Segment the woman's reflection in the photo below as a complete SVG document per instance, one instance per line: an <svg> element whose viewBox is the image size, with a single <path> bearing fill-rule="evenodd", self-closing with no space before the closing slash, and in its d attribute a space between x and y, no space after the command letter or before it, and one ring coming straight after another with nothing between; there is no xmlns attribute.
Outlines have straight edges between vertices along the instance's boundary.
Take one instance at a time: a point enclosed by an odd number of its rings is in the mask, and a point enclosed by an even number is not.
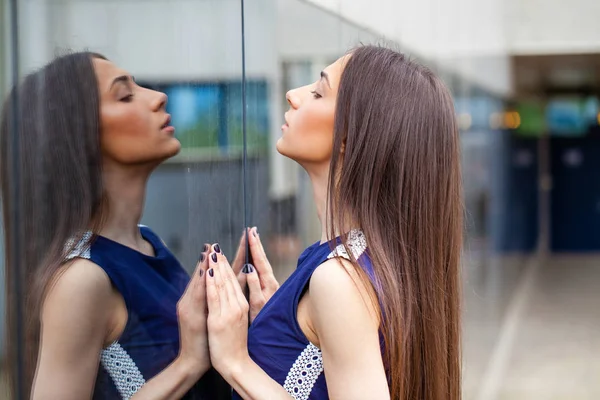
<svg viewBox="0 0 600 400"><path fill-rule="evenodd" d="M130 398L134 399L219 398L217 379L198 380L210 369L206 328L204 272L207 264L207 244L191 279L162 241L150 228L140 225L147 181L151 173L160 163L179 152L180 146L165 110L166 94L139 87L130 75L100 55L89 53L75 53L58 58L37 72L30 75L14 90L4 107L1 135L1 172L7 256L7 280L21 272L26 284L25 367L26 378L22 394L31 391L32 399ZM14 342L16 316L14 312L9 315L10 333ZM14 289L8 285L10 312L16 299ZM12 366L17 365L15 346L9 350ZM16 205L11 195L16 186L21 191ZM22 210L22 220L12 211L17 207ZM20 239L22 244L16 253L13 249ZM10 141L16 128L16 143ZM218 245L210 250L220 252Z"/></svg>

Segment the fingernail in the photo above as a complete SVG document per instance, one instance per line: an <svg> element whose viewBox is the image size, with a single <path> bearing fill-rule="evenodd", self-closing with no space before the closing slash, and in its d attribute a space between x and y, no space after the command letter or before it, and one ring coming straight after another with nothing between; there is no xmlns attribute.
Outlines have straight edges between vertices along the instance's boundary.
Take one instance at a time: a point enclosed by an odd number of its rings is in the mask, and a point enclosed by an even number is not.
<svg viewBox="0 0 600 400"><path fill-rule="evenodd" d="M204 253L201 253L199 258L199 262L203 262L205 258L205 257Z"/></svg>
<svg viewBox="0 0 600 400"><path fill-rule="evenodd" d="M256 237L258 236L257 228L255 226L252 231L253 236Z"/></svg>
<svg viewBox="0 0 600 400"><path fill-rule="evenodd" d="M205 244L204 247L203 251L206 252L208 251L210 246L207 244Z"/></svg>
<svg viewBox="0 0 600 400"><path fill-rule="evenodd" d="M213 277L214 276L214 272L212 268L208 270L208 273L210 277Z"/></svg>
<svg viewBox="0 0 600 400"><path fill-rule="evenodd" d="M218 243L214 245L213 248L215 252L220 253L221 253L221 250L219 245Z"/></svg>
<svg viewBox="0 0 600 400"><path fill-rule="evenodd" d="M211 255L212 261L216 263L217 261L217 255L216 253L212 253Z"/></svg>
<svg viewBox="0 0 600 400"><path fill-rule="evenodd" d="M248 273L248 266L247 264L243 266L242 271L244 273Z"/></svg>
<svg viewBox="0 0 600 400"><path fill-rule="evenodd" d="M204 272L201 268L199 271L199 276L202 277Z"/></svg>
<svg viewBox="0 0 600 400"><path fill-rule="evenodd" d="M254 271L254 267L250 264L245 264L242 270L243 272L247 274L248 273L252 273Z"/></svg>

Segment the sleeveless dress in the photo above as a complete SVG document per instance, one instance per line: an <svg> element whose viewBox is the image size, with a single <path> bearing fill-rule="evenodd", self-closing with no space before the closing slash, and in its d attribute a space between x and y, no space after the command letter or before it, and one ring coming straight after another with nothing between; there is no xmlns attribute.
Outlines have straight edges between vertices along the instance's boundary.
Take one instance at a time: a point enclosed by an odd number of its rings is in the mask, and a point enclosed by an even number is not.
<svg viewBox="0 0 600 400"><path fill-rule="evenodd" d="M336 241L337 247L332 251L330 242L313 244L304 251L299 258L297 268L265 305L251 324L248 335L248 347L250 358L273 379L280 384L297 400L319 400L328 399L327 385L325 380L321 350L309 341L303 333L297 320L298 303L308 287L311 276L318 266L332 257L342 257L350 259L338 237ZM369 277L372 283L376 282L364 235L361 230L352 230L348 236L347 243L355 258ZM233 399L242 399L235 391Z"/></svg>
<svg viewBox="0 0 600 400"><path fill-rule="evenodd" d="M141 236L154 247L155 256L149 256L102 236L98 236L92 241L92 232L87 232L66 258L71 259L76 257L88 259L103 269L124 299L128 314L128 320L120 338L102 351L94 392L93 399L128 399L138 391L145 382L159 373L175 360L179 352L179 330L176 312L176 304L183 294L190 277L160 238L147 227L140 226ZM185 396L185 400L197 400L230 399L231 390L214 370L210 370Z"/></svg>

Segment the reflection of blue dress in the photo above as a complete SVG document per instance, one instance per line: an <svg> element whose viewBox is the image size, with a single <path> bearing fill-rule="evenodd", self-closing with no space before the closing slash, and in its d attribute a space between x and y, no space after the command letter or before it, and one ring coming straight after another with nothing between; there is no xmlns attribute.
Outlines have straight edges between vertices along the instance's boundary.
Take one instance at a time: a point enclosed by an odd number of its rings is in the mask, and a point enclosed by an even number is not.
<svg viewBox="0 0 600 400"><path fill-rule="evenodd" d="M176 313L176 304L183 294L189 280L189 276L159 237L146 227L140 227L141 235L154 247L155 257L149 256L99 235L89 246L90 234L86 234L83 240L67 258L79 257L91 260L105 271L114 286L124 298L128 314L128 321L120 338L102 351L93 399L128 399L147 381L167 367L179 354L179 331ZM230 395L221 378L211 370L183 399L217 399L229 397L217 395L217 391Z"/></svg>
<svg viewBox="0 0 600 400"><path fill-rule="evenodd" d="M304 251L298 261L298 267L261 310L251 325L248 335L248 347L250 356L269 376L280 384L297 400L318 400L327 399L328 395L323 366L321 350L309 341L302 331L296 317L298 305L309 284L311 276L318 266L330 258L339 256L349 258L343 246L339 245L332 251L329 243L320 244L317 242ZM373 269L368 253L364 236L361 231L353 230L348 237L348 246L361 266L374 283ZM235 392L233 399L242 399Z"/></svg>

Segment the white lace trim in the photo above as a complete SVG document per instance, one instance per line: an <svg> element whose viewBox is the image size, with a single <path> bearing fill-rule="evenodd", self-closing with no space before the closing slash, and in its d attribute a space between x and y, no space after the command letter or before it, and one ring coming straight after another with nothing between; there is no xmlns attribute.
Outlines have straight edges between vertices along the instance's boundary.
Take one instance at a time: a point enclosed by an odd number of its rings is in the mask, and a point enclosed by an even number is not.
<svg viewBox="0 0 600 400"><path fill-rule="evenodd" d="M71 251L66 255L65 260L67 261L77 257L87 259L91 259L91 249L90 242L93 235L92 231L86 231L84 233L79 241ZM65 252L69 251L74 244L76 238L72 237L66 242L64 249ZM148 228L147 226L142 224L138 224L139 229L143 227Z"/></svg>
<svg viewBox="0 0 600 400"><path fill-rule="evenodd" d="M75 241L74 237L69 239L65 245L65 251L72 249L65 258L65 260L70 260L77 257L88 259L91 259L90 242L92 235L92 231L86 231L82 236L78 243L73 248L72 247Z"/></svg>
<svg viewBox="0 0 600 400"><path fill-rule="evenodd" d="M352 253L356 260L366 251L367 245L366 239L364 234L361 230L355 229L349 232L347 240L347 245ZM340 244L329 254L327 258L330 259L336 257L342 257L350 260L350 257L347 252L344 246Z"/></svg>
<svg viewBox="0 0 600 400"><path fill-rule="evenodd" d="M126 351L122 348L117 341L101 352L101 363L110 376L122 398L123 399L128 399L132 396L145 384L145 380L135 363Z"/></svg>
<svg viewBox="0 0 600 400"><path fill-rule="evenodd" d="M292 366L287 375L284 385L284 389L297 400L307 400L318 378L323 371L323 364L321 350L313 344L311 342L302 352Z"/></svg>

